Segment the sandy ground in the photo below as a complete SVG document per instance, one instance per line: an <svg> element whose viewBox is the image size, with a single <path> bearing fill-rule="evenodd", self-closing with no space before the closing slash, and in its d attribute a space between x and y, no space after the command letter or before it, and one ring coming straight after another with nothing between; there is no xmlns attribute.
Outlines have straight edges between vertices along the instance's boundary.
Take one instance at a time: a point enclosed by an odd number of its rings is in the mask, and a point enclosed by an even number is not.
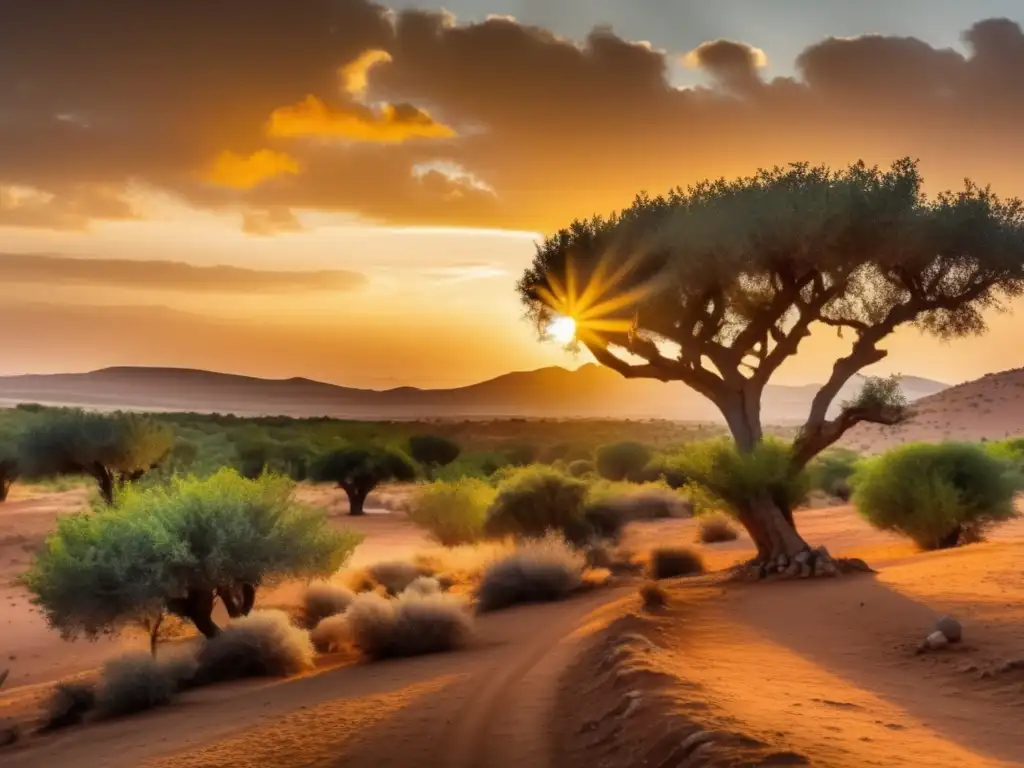
<svg viewBox="0 0 1024 768"><path fill-rule="evenodd" d="M318 671L299 679L220 686L191 692L163 711L40 737L0 752L0 765L153 766L427 766L560 768L699 765L938 766L1023 766L1024 750L1018 717L1024 702L1024 673L1005 663L1024 657L1019 627L1024 616L1024 520L1002 527L990 543L922 556L900 540L869 529L849 507L798 512L803 535L838 554L863 556L881 572L829 581L724 586L712 576L669 582L670 608L659 614L642 614L634 587L593 592L561 604L524 607L480 618L473 647L462 653L374 664L328 656ZM120 649L116 644L63 643L38 622L29 628L17 594L5 594L0 652L13 654L12 689L0 697L0 715L19 710L46 688L33 684L91 666ZM0 528L0 562L6 573L16 572L29 527L15 525L32 519L39 530L77 496L15 499ZM368 537L356 554L357 563L406 555L426 544L398 513L355 520ZM693 541L693 521L664 521L636 526L626 542L637 554L651 546ZM938 616L949 611L965 624L965 641L945 652L917 655L914 649ZM742 540L703 549L708 564L717 568L750 556L749 542ZM625 655L609 666L609 644L624 633L649 640L635 658Z"/></svg>

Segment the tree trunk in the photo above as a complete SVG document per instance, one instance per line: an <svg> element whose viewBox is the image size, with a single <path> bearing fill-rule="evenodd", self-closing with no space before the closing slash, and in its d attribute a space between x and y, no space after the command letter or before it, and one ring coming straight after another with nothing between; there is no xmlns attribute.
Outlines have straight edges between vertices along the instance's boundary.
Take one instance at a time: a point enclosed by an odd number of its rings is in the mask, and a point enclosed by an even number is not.
<svg viewBox="0 0 1024 768"><path fill-rule="evenodd" d="M186 597L168 600L168 610L182 618L191 621L198 631L208 639L212 639L220 634L220 629L212 618L214 606L215 595L213 590L199 590L189 589Z"/></svg>
<svg viewBox="0 0 1024 768"><path fill-rule="evenodd" d="M225 609L230 619L239 618L242 614L240 607L235 595L233 588L227 587L219 587L216 591L216 595L220 598L225 607Z"/></svg>
<svg viewBox="0 0 1024 768"><path fill-rule="evenodd" d="M112 506L114 502L114 478L112 473L104 466L98 462L94 464L90 473L96 479L101 497L108 506Z"/></svg>
<svg viewBox="0 0 1024 768"><path fill-rule="evenodd" d="M6 501L13 481L5 475L0 475L0 503L4 502Z"/></svg>
<svg viewBox="0 0 1024 768"><path fill-rule="evenodd" d="M959 546L961 538L962 530L961 526L957 525L950 533L938 540L936 549L947 549Z"/></svg>
<svg viewBox="0 0 1024 768"><path fill-rule="evenodd" d="M164 617L165 616L161 613L151 625L149 629L150 649L152 658L156 658L157 652L158 636Z"/></svg>
<svg viewBox="0 0 1024 768"><path fill-rule="evenodd" d="M243 583L241 590L241 595L240 610L243 616L248 615L252 610L254 606L256 594L256 586L249 583Z"/></svg>
<svg viewBox="0 0 1024 768"><path fill-rule="evenodd" d="M360 516L365 514L364 506L369 493L369 491L357 487L349 486L343 486L348 497L350 509L349 515L354 516Z"/></svg>

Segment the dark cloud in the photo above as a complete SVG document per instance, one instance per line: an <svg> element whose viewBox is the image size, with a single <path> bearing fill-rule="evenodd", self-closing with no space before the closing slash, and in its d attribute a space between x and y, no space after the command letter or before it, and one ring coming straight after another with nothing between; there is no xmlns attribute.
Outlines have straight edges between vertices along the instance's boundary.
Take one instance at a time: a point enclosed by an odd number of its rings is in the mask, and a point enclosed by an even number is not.
<svg viewBox="0 0 1024 768"><path fill-rule="evenodd" d="M0 253L0 270L5 284L30 283L50 285L86 285L191 292L254 292L275 294L308 291L349 291L362 287L367 279L359 273L341 270L295 271L258 270L228 266L197 266L180 262L78 258L48 255Z"/></svg>
<svg viewBox="0 0 1024 768"><path fill-rule="evenodd" d="M247 231L268 234L295 226L287 212L306 208L351 213L382 222L552 229L573 218L622 206L640 189L654 190L797 160L843 164L862 158L883 164L905 154L918 157L931 184L956 187L966 174L1007 194L1024 194L1024 181L1016 174L1024 154L1018 135L1024 116L1024 35L1014 21L986 19L964 33L965 54L906 37L829 38L805 49L796 61L797 77L764 80L757 40L707 42L687 57L711 76L712 87L683 90L670 82L671 67L685 51L660 51L598 27L580 44L505 17L463 25L444 12L390 11L367 0L244 0L108 1L38 0L0 5L0 188L34 188L50 195L51 212L0 211L0 223L76 226L94 216L86 192L102 188L119 201L129 183L154 186L206 209L241 211ZM463 175L416 171L437 162L466 169Z"/></svg>

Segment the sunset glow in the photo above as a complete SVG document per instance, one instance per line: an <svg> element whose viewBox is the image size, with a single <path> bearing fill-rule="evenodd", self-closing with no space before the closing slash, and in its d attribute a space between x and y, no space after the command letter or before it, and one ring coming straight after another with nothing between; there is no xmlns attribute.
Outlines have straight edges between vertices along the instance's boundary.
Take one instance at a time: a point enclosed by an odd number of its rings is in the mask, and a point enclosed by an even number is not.
<svg viewBox="0 0 1024 768"><path fill-rule="evenodd" d="M548 326L547 331L548 335L555 341L561 344L569 344L575 339L576 333L576 322L572 317L564 316L560 316L552 320Z"/></svg>

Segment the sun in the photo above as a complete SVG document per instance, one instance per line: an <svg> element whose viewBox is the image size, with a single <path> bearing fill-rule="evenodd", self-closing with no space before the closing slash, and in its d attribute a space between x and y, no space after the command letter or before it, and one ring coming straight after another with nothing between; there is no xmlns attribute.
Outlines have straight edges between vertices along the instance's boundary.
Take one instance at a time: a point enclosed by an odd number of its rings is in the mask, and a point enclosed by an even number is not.
<svg viewBox="0 0 1024 768"><path fill-rule="evenodd" d="M556 316L549 324L547 328L547 332L550 337L561 344L569 344L575 339L576 333L576 322L572 317L566 316Z"/></svg>

